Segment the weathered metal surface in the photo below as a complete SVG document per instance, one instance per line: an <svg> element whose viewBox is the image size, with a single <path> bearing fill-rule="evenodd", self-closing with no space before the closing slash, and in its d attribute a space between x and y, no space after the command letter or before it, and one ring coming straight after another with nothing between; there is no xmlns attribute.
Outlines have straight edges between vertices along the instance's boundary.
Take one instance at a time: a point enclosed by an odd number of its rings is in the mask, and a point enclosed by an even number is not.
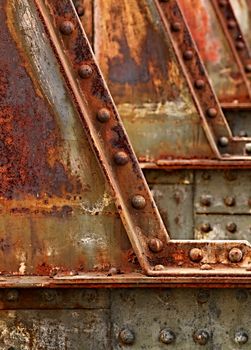
<svg viewBox="0 0 251 350"><path fill-rule="evenodd" d="M217 16L214 10L213 2L208 0L179 0L179 3L184 13L194 39L198 47L201 57L207 68L212 84L221 103L229 103L250 102L250 88L240 65L229 45Z"/></svg>
<svg viewBox="0 0 251 350"><path fill-rule="evenodd" d="M245 311L250 309L250 290L216 290L200 289L196 290L178 289L150 289L146 292L138 289L124 290L119 289L110 291L97 289L90 290L82 289L78 291L70 290L37 290L17 290L20 299L20 303L5 300L14 291L8 290L1 300L0 345L2 350L19 349L27 350L44 349L54 349L65 350L70 348L77 349L102 349L106 350L123 349L135 349L156 350L168 348L173 349L215 349L219 350L250 349L250 343L250 314ZM57 301L62 301L65 310L58 310ZM41 304L41 299L48 299L45 304ZM11 308L7 311L3 308Z"/></svg>

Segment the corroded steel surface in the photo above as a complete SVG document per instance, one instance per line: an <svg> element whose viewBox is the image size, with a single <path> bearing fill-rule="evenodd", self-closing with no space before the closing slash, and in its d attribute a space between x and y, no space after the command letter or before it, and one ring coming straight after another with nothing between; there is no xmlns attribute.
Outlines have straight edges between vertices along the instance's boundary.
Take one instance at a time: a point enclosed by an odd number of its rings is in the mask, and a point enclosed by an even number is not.
<svg viewBox="0 0 251 350"><path fill-rule="evenodd" d="M184 13L190 29L199 49L200 54L208 70L213 86L220 101L224 103L250 102L250 89L245 78L224 34L223 30L214 10L213 3L209 0L179 0L180 5Z"/></svg>

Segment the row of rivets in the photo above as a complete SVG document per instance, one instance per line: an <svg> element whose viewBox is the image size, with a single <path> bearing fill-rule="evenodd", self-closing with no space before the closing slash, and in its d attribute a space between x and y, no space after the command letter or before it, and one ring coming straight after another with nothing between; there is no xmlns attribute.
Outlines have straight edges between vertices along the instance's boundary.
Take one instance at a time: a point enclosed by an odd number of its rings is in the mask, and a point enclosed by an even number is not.
<svg viewBox="0 0 251 350"><path fill-rule="evenodd" d="M139 210L145 208L146 204L146 199L141 195L136 195L132 197L131 201L132 207ZM93 70L91 66L87 64L83 64L79 67L78 71L78 75L83 79L87 79L90 78L93 73ZM101 123L105 124L106 123L110 120L111 116L111 115L110 111L106 108L101 108L98 112L96 116L97 120ZM128 155L123 151L118 151L114 156L114 162L118 165L122 166L128 163L129 159ZM63 35L67 35L67 36L73 33L74 27L73 23L70 21L63 21L60 25L60 31Z"/></svg>
<svg viewBox="0 0 251 350"><path fill-rule="evenodd" d="M210 223L209 222L205 222L200 225L200 230L205 233L207 233L213 230L213 229ZM232 232L230 233L235 233L237 230L237 226L234 222L230 222L226 224L226 227L227 231Z"/></svg>
<svg viewBox="0 0 251 350"><path fill-rule="evenodd" d="M243 254L242 250L236 247L234 248L233 248L229 251L228 256L229 261L233 263L237 263L241 261L243 258ZM193 262L199 262L203 259L204 255L202 249L198 248L192 248L189 253L190 260Z"/></svg>
<svg viewBox="0 0 251 350"><path fill-rule="evenodd" d="M209 195L202 195L200 198L200 204L203 206L210 207L212 203L212 197ZM235 197L231 196L226 196L223 200L224 204L229 207L235 206L236 202Z"/></svg>
<svg viewBox="0 0 251 350"><path fill-rule="evenodd" d="M235 35L236 37L232 39L235 40L235 45L238 51L242 51L245 47L245 44L242 38L242 36L240 32L239 35ZM228 14L226 19L227 23L227 27L231 30L233 30L237 28L237 23L235 19L233 18L229 18L229 14ZM219 2L218 2L220 7L223 8L229 5L229 1L219 0ZM251 64L249 63L245 65L245 68L246 72L251 72Z"/></svg>
<svg viewBox="0 0 251 350"><path fill-rule="evenodd" d="M128 328L124 328L119 332L119 336L118 337L120 342L125 345L132 345L135 343L136 337L134 332ZM210 339L211 338L210 333L206 330L203 329L195 331L192 335L193 341L197 344L202 345L206 345ZM170 329L169 328L165 328L160 331L159 336L159 341L163 343L164 344L171 344L175 342L176 340L176 336L174 332ZM242 345L248 342L249 337L248 336L247 332L240 330L235 333L234 338L234 342L237 344Z"/></svg>
<svg viewBox="0 0 251 350"><path fill-rule="evenodd" d="M206 111L206 115L210 118L216 118L218 114L218 110L214 107L209 107ZM185 61L190 61L193 59L194 55L193 51L191 49L187 49L183 54L183 57ZM206 84L204 80L202 79L198 79L194 82L194 86L197 90L201 90L205 88ZM220 137L218 142L220 147L227 147L229 144L229 138L225 136L221 136L223 137ZM175 22L171 24L171 29L172 31L177 33L181 31L182 27L181 23L179 22ZM167 2L167 0L161 0L161 2ZM251 149L250 152L251 154Z"/></svg>

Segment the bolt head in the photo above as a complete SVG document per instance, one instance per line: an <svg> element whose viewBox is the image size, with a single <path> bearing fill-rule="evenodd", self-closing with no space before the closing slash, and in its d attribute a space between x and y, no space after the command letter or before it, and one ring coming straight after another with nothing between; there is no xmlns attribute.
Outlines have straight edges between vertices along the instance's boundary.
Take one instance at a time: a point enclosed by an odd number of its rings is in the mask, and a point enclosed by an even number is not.
<svg viewBox="0 0 251 350"><path fill-rule="evenodd" d="M201 249L197 248L192 248L189 253L190 260L194 262L200 262L203 258L203 253Z"/></svg>
<svg viewBox="0 0 251 350"><path fill-rule="evenodd" d="M122 151L117 152L114 156L114 160L117 165L124 165L128 163L129 159L129 158L126 152Z"/></svg>
<svg viewBox="0 0 251 350"><path fill-rule="evenodd" d="M119 337L118 335L120 341L124 344L127 345L132 345L135 341L135 336L134 332L127 328L122 329L119 333Z"/></svg>
<svg viewBox="0 0 251 350"><path fill-rule="evenodd" d="M209 333L205 330L200 330L196 331L193 335L193 338L194 342L200 345L206 345L208 342L210 337Z"/></svg>
<svg viewBox="0 0 251 350"><path fill-rule="evenodd" d="M72 34L73 30L74 30L74 26L72 22L70 21L63 21L60 26L60 30L63 35L68 35Z"/></svg>
<svg viewBox="0 0 251 350"><path fill-rule="evenodd" d="M141 209L145 208L146 204L146 202L145 198L141 195L137 195L133 196L133 197L131 201L132 205L135 209Z"/></svg>
<svg viewBox="0 0 251 350"><path fill-rule="evenodd" d="M238 248L232 248L229 252L229 258L230 262L235 263L237 263L241 261L243 257L243 255L242 251Z"/></svg>
<svg viewBox="0 0 251 350"><path fill-rule="evenodd" d="M224 198L224 202L226 206L231 207L235 205L236 201L235 202L235 197L229 196L228 196Z"/></svg>
<svg viewBox="0 0 251 350"><path fill-rule="evenodd" d="M165 328L160 331L159 338L160 342L164 343L165 344L170 344L174 343L174 342L176 338L176 337L173 331L169 329Z"/></svg>
<svg viewBox="0 0 251 350"><path fill-rule="evenodd" d="M205 83L204 80L200 79L198 79L197 81L196 79L194 86L195 84L196 89L200 90L204 88L205 87Z"/></svg>
<svg viewBox="0 0 251 350"><path fill-rule="evenodd" d="M182 27L180 22L175 22L171 24L171 30L174 32L179 32L181 30L181 26Z"/></svg>
<svg viewBox="0 0 251 350"><path fill-rule="evenodd" d="M207 233L211 231L212 229L211 225L209 224L211 223L205 222L201 224L200 229L202 232Z"/></svg>
<svg viewBox="0 0 251 350"><path fill-rule="evenodd" d="M217 116L218 112L219 111L215 108L211 107L212 108L208 108L207 113L208 117L213 118L215 118Z"/></svg>
<svg viewBox="0 0 251 350"><path fill-rule="evenodd" d="M248 342L249 337L247 333L247 332L240 330L242 331L237 331L234 336L234 340L236 344L242 345Z"/></svg>
<svg viewBox="0 0 251 350"><path fill-rule="evenodd" d="M163 250L163 242L157 238L153 238L149 240L148 245L149 248L152 252L157 253Z"/></svg>
<svg viewBox="0 0 251 350"><path fill-rule="evenodd" d="M219 145L222 147L227 147L229 144L229 139L227 137L223 136L221 137L220 137L219 141Z"/></svg>
<svg viewBox="0 0 251 350"><path fill-rule="evenodd" d="M184 59L188 61L192 59L194 55L192 50L186 50L183 55Z"/></svg>
<svg viewBox="0 0 251 350"><path fill-rule="evenodd" d="M231 222L227 224L226 227L227 230L232 233L236 232L237 228L237 225L233 222Z"/></svg>
<svg viewBox="0 0 251 350"><path fill-rule="evenodd" d="M100 109L97 115L97 118L99 122L104 123L108 122L110 118L110 111L108 109L104 108L103 108L101 109Z"/></svg>
<svg viewBox="0 0 251 350"><path fill-rule="evenodd" d="M251 143L248 143L245 145L245 149L246 153L251 154Z"/></svg>
<svg viewBox="0 0 251 350"><path fill-rule="evenodd" d="M79 76L83 79L87 79L88 78L92 75L93 71L91 66L86 64L84 64L79 67L78 72Z"/></svg>

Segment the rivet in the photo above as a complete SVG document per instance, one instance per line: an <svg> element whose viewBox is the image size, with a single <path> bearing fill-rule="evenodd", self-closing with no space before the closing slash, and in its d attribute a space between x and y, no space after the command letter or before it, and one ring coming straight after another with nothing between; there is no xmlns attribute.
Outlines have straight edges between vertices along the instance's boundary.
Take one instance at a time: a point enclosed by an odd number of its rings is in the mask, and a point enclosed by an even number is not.
<svg viewBox="0 0 251 350"><path fill-rule="evenodd" d="M208 301L210 297L210 292L207 290L200 290L197 295L197 301L200 303L204 303L208 302Z"/></svg>
<svg viewBox="0 0 251 350"><path fill-rule="evenodd" d="M172 31L177 32L179 32L181 29L181 23L179 22L175 22L171 24L171 27Z"/></svg>
<svg viewBox="0 0 251 350"><path fill-rule="evenodd" d="M249 337L248 336L247 332L240 330L241 331L237 331L234 336L234 340L236 344L242 345L248 342Z"/></svg>
<svg viewBox="0 0 251 350"><path fill-rule="evenodd" d="M249 73L251 72L251 63L247 64L246 63L245 68L246 72Z"/></svg>
<svg viewBox="0 0 251 350"><path fill-rule="evenodd" d="M213 118L215 118L217 116L218 112L216 108L210 107L212 108L208 108L207 110L207 113L208 117Z"/></svg>
<svg viewBox="0 0 251 350"><path fill-rule="evenodd" d="M161 251L163 248L163 242L157 238L153 238L149 240L148 245L148 246L151 251L156 253Z"/></svg>
<svg viewBox="0 0 251 350"><path fill-rule="evenodd" d="M199 79L195 81L195 84L194 84L197 89L203 89L205 87L205 83L204 80L200 79Z"/></svg>
<svg viewBox="0 0 251 350"><path fill-rule="evenodd" d="M188 61L192 59L194 54L193 55L193 51L189 50L186 50L183 55L184 59Z"/></svg>
<svg viewBox="0 0 251 350"><path fill-rule="evenodd" d="M229 144L229 139L227 137L223 136L221 137L220 137L219 141L219 145L222 147L227 147Z"/></svg>
<svg viewBox="0 0 251 350"><path fill-rule="evenodd" d="M116 267L111 267L109 270L107 275L110 276L112 276L118 274L118 271Z"/></svg>
<svg viewBox="0 0 251 350"><path fill-rule="evenodd" d="M245 149L246 153L251 153L251 143L248 143L245 145Z"/></svg>
<svg viewBox="0 0 251 350"><path fill-rule="evenodd" d="M229 252L229 260L234 263L237 263L241 261L243 257L243 255L242 251L238 248L232 248Z"/></svg>
<svg viewBox="0 0 251 350"><path fill-rule="evenodd" d="M205 222L201 224L200 229L202 232L207 233L211 231L212 229L211 225L209 224L211 223Z"/></svg>
<svg viewBox="0 0 251 350"><path fill-rule="evenodd" d="M202 206L206 206L209 207L211 204L211 196L207 195L203 195L203 197L202 195L200 199L200 203Z"/></svg>
<svg viewBox="0 0 251 350"><path fill-rule="evenodd" d="M123 344L128 345L132 345L135 341L135 336L134 332L127 328L122 329L119 333L119 339Z"/></svg>
<svg viewBox="0 0 251 350"><path fill-rule="evenodd" d="M132 205L135 209L142 209L146 206L146 202L145 198L141 195L135 195L132 199L131 201Z"/></svg>
<svg viewBox="0 0 251 350"><path fill-rule="evenodd" d="M78 72L79 76L83 79L87 79L88 78L92 75L93 71L90 65L84 64L83 65L79 67Z"/></svg>
<svg viewBox="0 0 251 350"><path fill-rule="evenodd" d="M236 43L236 46L237 50L243 50L245 46L244 42L240 40L239 39Z"/></svg>
<svg viewBox="0 0 251 350"><path fill-rule="evenodd" d="M239 135L241 137L247 137L248 135L247 131L243 130L240 130Z"/></svg>
<svg viewBox="0 0 251 350"><path fill-rule="evenodd" d="M19 292L17 290L13 289L14 290L10 290L7 292L6 299L8 301L13 302L18 300L19 296Z"/></svg>
<svg viewBox="0 0 251 350"><path fill-rule="evenodd" d="M169 329L165 328L160 331L159 338L160 342L164 343L165 344L171 344L175 342L176 337L173 331Z"/></svg>
<svg viewBox="0 0 251 350"><path fill-rule="evenodd" d="M214 268L210 265L208 264L204 264L200 266L200 270L211 270Z"/></svg>
<svg viewBox="0 0 251 350"><path fill-rule="evenodd" d="M192 248L189 253L189 258L190 256L191 261L196 262L197 262L201 261L203 257L203 253L201 249L197 248Z"/></svg>
<svg viewBox="0 0 251 350"><path fill-rule="evenodd" d="M237 225L233 222L231 222L227 224L226 227L227 230L232 233L236 232L237 228Z"/></svg>
<svg viewBox="0 0 251 350"><path fill-rule="evenodd" d="M230 19L229 21L228 19L227 25L229 29L234 29L236 26L236 21L232 19Z"/></svg>
<svg viewBox="0 0 251 350"><path fill-rule="evenodd" d="M231 196L228 196L224 198L224 201L225 205L231 207L235 205L236 201L235 202L235 197Z"/></svg>
<svg viewBox="0 0 251 350"><path fill-rule="evenodd" d="M117 152L114 156L114 160L117 165L124 165L128 163L129 159L129 158L126 152L122 151Z"/></svg>
<svg viewBox="0 0 251 350"><path fill-rule="evenodd" d="M78 16L81 16L79 17L83 16L85 11L83 6L79 5L76 7L76 9Z"/></svg>
<svg viewBox="0 0 251 350"><path fill-rule="evenodd" d="M155 265L154 268L155 271L161 271L165 269L165 267L163 265L159 264L157 265Z"/></svg>
<svg viewBox="0 0 251 350"><path fill-rule="evenodd" d="M104 123L108 122L108 121L110 118L110 113L108 109L104 108L100 109L97 115L97 118L99 122Z"/></svg>
<svg viewBox="0 0 251 350"><path fill-rule="evenodd" d="M69 35L73 32L74 28L74 26L72 22L68 21L65 21L61 23L60 28L61 33L65 35Z"/></svg>
<svg viewBox="0 0 251 350"><path fill-rule="evenodd" d="M208 342L210 337L209 333L205 330L200 330L196 331L193 335L193 338L194 342L200 345L206 345Z"/></svg>

